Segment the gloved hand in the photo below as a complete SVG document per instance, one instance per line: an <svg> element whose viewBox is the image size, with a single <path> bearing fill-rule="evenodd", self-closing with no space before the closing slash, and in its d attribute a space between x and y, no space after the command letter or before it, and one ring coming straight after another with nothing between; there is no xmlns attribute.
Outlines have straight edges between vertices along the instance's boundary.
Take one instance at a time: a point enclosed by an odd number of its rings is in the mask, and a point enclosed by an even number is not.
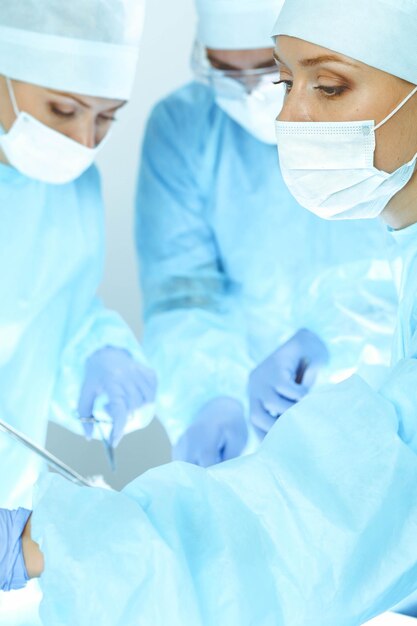
<svg viewBox="0 0 417 626"><path fill-rule="evenodd" d="M195 421L183 435L173 450L173 460L186 461L202 467L208 467L236 457L242 452L246 444L249 435L242 405L238 401L228 397L219 397L208 402L199 412Z"/></svg>
<svg viewBox="0 0 417 626"><path fill-rule="evenodd" d="M319 337L307 329L301 329L287 342L278 349L256 368L252 372L249 380L250 418L258 434L262 439L267 434L280 416L308 393L315 381L319 370L328 361L328 352L326 347Z"/></svg>
<svg viewBox="0 0 417 626"><path fill-rule="evenodd" d="M94 405L97 398L104 394L108 397L108 402L104 408L112 420L113 426L110 443L114 448L119 444L123 436L128 416L145 404L153 402L156 394L157 382L155 373L147 367L136 362L128 352L122 349L110 347L105 347L95 352L88 360L86 364L85 376L78 405L78 412L80 419L89 418L93 415ZM83 423L86 438L90 439L93 433L94 423Z"/></svg>
<svg viewBox="0 0 417 626"><path fill-rule="evenodd" d="M21 538L26 525L31 514L28 510L20 508L16 511L11 511L4 509L0 509L0 591L8 591L23 588L29 579L25 566L22 549L22 542Z"/></svg>

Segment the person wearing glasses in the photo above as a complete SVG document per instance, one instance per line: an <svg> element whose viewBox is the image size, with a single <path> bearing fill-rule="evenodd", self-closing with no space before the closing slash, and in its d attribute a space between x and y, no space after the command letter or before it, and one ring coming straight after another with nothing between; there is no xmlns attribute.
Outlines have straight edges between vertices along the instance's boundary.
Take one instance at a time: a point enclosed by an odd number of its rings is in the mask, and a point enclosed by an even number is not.
<svg viewBox="0 0 417 626"><path fill-rule="evenodd" d="M287 190L278 167L274 122L282 106L285 89L272 83L279 81L269 32L282 3L275 0L197 0L198 33L191 63L195 80L158 103L150 118L144 143L137 198L137 243L145 305L145 333L144 346L160 381L157 412L174 446L174 458L206 466L240 455L248 439L247 419L249 411L261 439L279 416L309 391L320 371L322 381L339 380L355 372L359 362L377 365L388 361L396 297L386 259L385 235L379 225L351 222L348 226L326 223L303 211ZM250 403L247 392L249 373L260 364L250 378ZM252 430L251 443L257 443Z"/></svg>

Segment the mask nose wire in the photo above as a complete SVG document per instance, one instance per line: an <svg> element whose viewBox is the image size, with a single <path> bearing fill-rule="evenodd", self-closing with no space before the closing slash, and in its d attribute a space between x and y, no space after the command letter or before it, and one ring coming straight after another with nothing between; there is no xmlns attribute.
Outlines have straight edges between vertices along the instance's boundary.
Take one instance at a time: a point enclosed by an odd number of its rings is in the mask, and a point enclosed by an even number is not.
<svg viewBox="0 0 417 626"><path fill-rule="evenodd" d="M19 116L20 112L16 99L14 91L13 86L9 77L6 77L6 82L10 99L16 118Z"/></svg>
<svg viewBox="0 0 417 626"><path fill-rule="evenodd" d="M385 124L394 116L395 116L398 111L402 109L405 105L417 92L417 85L406 98L401 102L399 104L393 111L378 124L374 127L375 132L377 130Z"/></svg>

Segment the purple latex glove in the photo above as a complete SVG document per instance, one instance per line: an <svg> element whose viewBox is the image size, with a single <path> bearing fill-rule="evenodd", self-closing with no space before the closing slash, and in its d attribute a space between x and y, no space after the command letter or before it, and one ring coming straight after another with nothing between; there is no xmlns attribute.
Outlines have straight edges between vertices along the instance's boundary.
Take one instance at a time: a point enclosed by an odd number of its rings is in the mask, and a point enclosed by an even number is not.
<svg viewBox="0 0 417 626"><path fill-rule="evenodd" d="M23 588L29 579L23 557L21 537L30 516L31 512L25 509L20 509L12 511L4 509L0 509L0 591L8 591Z"/></svg>
<svg viewBox="0 0 417 626"><path fill-rule="evenodd" d="M246 444L248 436L247 424L244 415L243 407L238 401L228 397L219 397L210 401L201 409L193 423L183 435L173 450L173 459L187 462L204 467L211 466L236 457L242 452Z"/></svg>
<svg viewBox="0 0 417 626"><path fill-rule="evenodd" d="M305 396L310 390L315 381L320 368L328 361L328 352L326 347L319 337L307 329L301 329L287 342L279 348L256 368L251 373L249 381L250 416L255 429L261 438L265 436L282 414Z"/></svg>
<svg viewBox="0 0 417 626"><path fill-rule="evenodd" d="M129 415L146 404L151 403L155 400L157 381L155 373L147 367L135 361L126 350L110 347L106 347L97 351L87 360L84 380L78 405L78 413L80 418L89 418L93 415L95 400L105 393L109 401L104 408L112 420L113 426L110 443L114 448L119 444L123 436ZM90 423L83 423L86 438L90 439L93 433L94 425Z"/></svg>

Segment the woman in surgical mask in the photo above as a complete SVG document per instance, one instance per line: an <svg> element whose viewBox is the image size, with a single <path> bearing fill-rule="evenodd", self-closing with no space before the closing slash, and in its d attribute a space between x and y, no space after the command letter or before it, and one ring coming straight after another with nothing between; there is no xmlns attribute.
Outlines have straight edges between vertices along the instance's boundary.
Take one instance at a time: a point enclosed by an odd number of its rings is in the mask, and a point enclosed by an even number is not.
<svg viewBox="0 0 417 626"><path fill-rule="evenodd" d="M387 258L384 229L377 222L365 224L353 219L349 225L325 222L301 209L286 187L277 163L275 120L282 107L285 88L272 84L279 79L272 54L271 27L282 4L276 0L196 0L197 39L192 58L194 80L158 102L150 118L143 146L137 198L137 243L144 299L144 347L160 381L157 414L172 441L174 459L207 466L238 456L246 446L249 416L262 439L281 414L309 392L313 385L343 380L361 367L372 371L388 363L395 317L396 295ZM255 448L258 440L251 428L247 450Z"/></svg>
<svg viewBox="0 0 417 626"><path fill-rule="evenodd" d="M417 147L416 113L417 109L417 71L413 60L414 43L410 35L398 53L393 52L396 41L385 19L391 11L398 20L394 7L387 8L376 1L376 19L385 29L386 40L392 48L392 54L377 54L353 37L341 45L336 45L337 34L329 33L314 20L310 28L295 23L293 2L289 2L282 14L280 23L291 23L291 36L279 37L275 56L280 73L280 83L284 85L287 93L284 106L276 124L277 139L282 173L289 190L301 205L318 217L333 221L370 219L380 216L392 234L395 262L393 268L397 278L400 301L400 331L397 335L393 357L394 363L408 355L414 344L414 296L415 292L413 254L409 246L414 240L413 224L417 221L417 177L416 173ZM403 267L402 278L397 272L402 260ZM341 50L347 54L335 54L333 50ZM263 373L260 366L254 377ZM346 24L353 29L350 17ZM417 11L412 2L409 9ZM358 289L358 302L362 295ZM332 14L329 19L338 17ZM362 65L356 59L360 57Z"/></svg>
<svg viewBox="0 0 417 626"><path fill-rule="evenodd" d="M102 275L104 251L104 213L98 173L93 164L112 126L117 113L129 98L134 76L144 9L141 0L91 0L86 18L84 2L79 0L63 5L60 0L23 0L12 2L0 0L0 223L1 278L0 283L0 418L38 443L44 443L49 418L79 433L91 437L98 404L105 409L110 447L116 446L125 431L145 424L145 413L136 413L155 396L155 380L132 333L118 315L106 309L95 296ZM0 499L3 504L30 504L31 486L39 468L38 461L2 435L0 439Z"/></svg>
<svg viewBox="0 0 417 626"><path fill-rule="evenodd" d="M0 156L1 162L12 167L19 173L33 180L56 185L69 183L77 179L92 165L108 134L117 113L124 106L125 101L91 97L47 88L1 76L0 81L0 97L2 104L0 116L3 132L0 138L1 152Z"/></svg>
<svg viewBox="0 0 417 626"><path fill-rule="evenodd" d="M340 384L312 393L291 409L274 426L257 453L206 470L181 463L158 469L134 481L120 494L77 488L59 478L50 478L38 488L33 525L33 537L41 544L45 565L25 526L24 545L32 572L45 568L41 581L45 592L42 616L46 626L98 623L102 626L150 624L158 626L317 626L358 626L417 590L417 427L416 416L417 192L416 185L417 118L415 44L417 40L416 1L358 0L337 4L332 0L288 0L274 31L278 35L276 52L288 93L278 128L286 180L309 209L343 217L353 213L364 218L382 214L396 238L404 264L397 348L392 369L380 391L374 391L357 375ZM5 513L5 529L16 563L22 564L19 536L29 513ZM328 174L318 183L323 167ZM17 568L17 578L22 577L22 567Z"/></svg>

